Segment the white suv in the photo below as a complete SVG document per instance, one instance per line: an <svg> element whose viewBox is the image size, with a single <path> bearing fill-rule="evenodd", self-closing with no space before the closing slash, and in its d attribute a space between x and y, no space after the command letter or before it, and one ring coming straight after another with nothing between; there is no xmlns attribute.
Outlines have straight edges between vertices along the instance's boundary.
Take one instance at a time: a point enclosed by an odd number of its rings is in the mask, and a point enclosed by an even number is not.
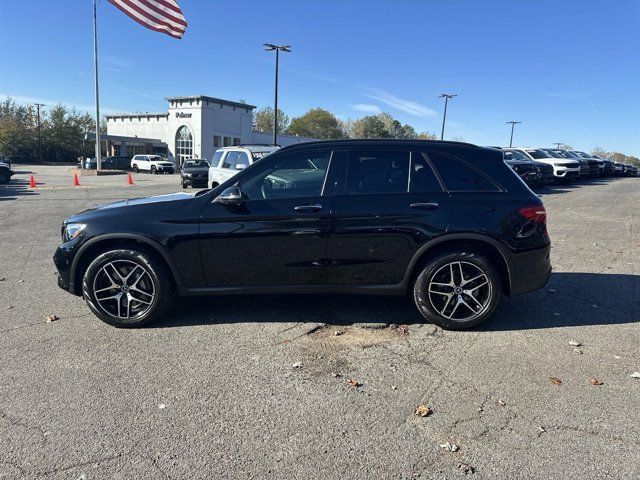
<svg viewBox="0 0 640 480"><path fill-rule="evenodd" d="M263 145L241 145L243 146L226 147L220 148L215 152L211 161L208 176L208 188L214 188L226 181L248 166L281 148L277 146Z"/></svg>
<svg viewBox="0 0 640 480"><path fill-rule="evenodd" d="M160 173L174 173L175 169L173 163L158 155L135 155L131 161L131 167L136 173L140 171L147 171L153 174Z"/></svg>
<svg viewBox="0 0 640 480"><path fill-rule="evenodd" d="M551 165L554 170L554 177L558 180L574 180L578 178L580 170L580 164L577 160L553 158L549 153L541 149L533 148L505 148L502 150L507 151L518 152L531 160Z"/></svg>

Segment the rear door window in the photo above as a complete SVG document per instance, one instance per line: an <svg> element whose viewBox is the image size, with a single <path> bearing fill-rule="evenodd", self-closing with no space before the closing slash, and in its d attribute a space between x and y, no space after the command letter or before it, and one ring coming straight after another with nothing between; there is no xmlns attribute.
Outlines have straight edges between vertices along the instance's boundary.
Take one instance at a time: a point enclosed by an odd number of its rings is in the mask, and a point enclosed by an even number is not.
<svg viewBox="0 0 640 480"><path fill-rule="evenodd" d="M484 174L459 158L438 152L425 152L435 167L443 181L447 189L452 192L499 192L500 188Z"/></svg>
<svg viewBox="0 0 640 480"><path fill-rule="evenodd" d="M221 151L219 150L215 152L212 159L211 164L212 167L219 167L219 164L222 157L224 153L224 151Z"/></svg>
<svg viewBox="0 0 640 480"><path fill-rule="evenodd" d="M442 192L442 187L431 167L421 152L414 152L411 156L410 181L409 185L411 193L427 193Z"/></svg>
<svg viewBox="0 0 640 480"><path fill-rule="evenodd" d="M222 168L229 169L234 169L237 161L238 155L239 152L235 151L231 151L229 152L228 152L223 162L222 167Z"/></svg>
<svg viewBox="0 0 640 480"><path fill-rule="evenodd" d="M364 150L355 150L350 152L347 168L346 187L346 194L351 195L397 193L407 192L408 187L410 155L408 151Z"/></svg>

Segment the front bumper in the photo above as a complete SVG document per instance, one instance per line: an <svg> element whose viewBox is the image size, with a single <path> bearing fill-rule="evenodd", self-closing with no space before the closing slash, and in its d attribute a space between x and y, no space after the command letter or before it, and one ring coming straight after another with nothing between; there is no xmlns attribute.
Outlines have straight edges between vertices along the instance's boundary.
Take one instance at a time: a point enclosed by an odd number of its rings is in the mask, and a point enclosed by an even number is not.
<svg viewBox="0 0 640 480"><path fill-rule="evenodd" d="M517 295L533 291L542 288L548 283L552 270L550 259L550 245L539 249L521 253L511 253L508 263L509 264L510 280L509 296Z"/></svg>

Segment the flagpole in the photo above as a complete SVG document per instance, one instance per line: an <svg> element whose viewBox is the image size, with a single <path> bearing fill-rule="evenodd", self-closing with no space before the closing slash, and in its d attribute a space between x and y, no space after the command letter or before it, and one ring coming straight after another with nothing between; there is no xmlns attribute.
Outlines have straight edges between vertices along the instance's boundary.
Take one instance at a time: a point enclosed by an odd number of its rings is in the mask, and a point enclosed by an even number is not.
<svg viewBox="0 0 640 480"><path fill-rule="evenodd" d="M98 68L98 56L97 33L97 9L96 0L93 0L93 19L94 41L94 68L95 88L96 130L95 134L96 142L95 146L96 164L97 170L101 170L101 156L100 123L99 100Z"/></svg>

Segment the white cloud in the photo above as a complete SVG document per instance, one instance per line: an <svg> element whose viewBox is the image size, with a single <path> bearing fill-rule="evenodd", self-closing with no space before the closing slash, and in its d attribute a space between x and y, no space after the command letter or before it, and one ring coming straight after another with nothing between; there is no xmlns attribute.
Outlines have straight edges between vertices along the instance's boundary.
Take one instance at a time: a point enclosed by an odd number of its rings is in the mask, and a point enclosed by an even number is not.
<svg viewBox="0 0 640 480"><path fill-rule="evenodd" d="M382 112L382 110L377 105L367 104L348 104L349 107L355 110L360 112L367 113L378 114Z"/></svg>
<svg viewBox="0 0 640 480"><path fill-rule="evenodd" d="M593 89L586 91L579 92L561 93L545 93L544 95L549 97L569 100L587 97L594 96L597 92L597 90Z"/></svg>
<svg viewBox="0 0 640 480"><path fill-rule="evenodd" d="M81 104L60 100L55 100L45 99L27 96L15 95L3 93L0 93L0 98L10 98L18 104L32 104L39 103L49 107L61 104L68 108L75 108L76 110L89 112L91 113L95 112L95 105L91 104ZM120 113L121 110L101 106L100 109L101 114L113 114Z"/></svg>
<svg viewBox="0 0 640 480"><path fill-rule="evenodd" d="M396 110L418 117L433 117L437 116L437 112L417 102L400 98L392 94L379 89L369 89L369 93L365 93L366 96L382 103Z"/></svg>

